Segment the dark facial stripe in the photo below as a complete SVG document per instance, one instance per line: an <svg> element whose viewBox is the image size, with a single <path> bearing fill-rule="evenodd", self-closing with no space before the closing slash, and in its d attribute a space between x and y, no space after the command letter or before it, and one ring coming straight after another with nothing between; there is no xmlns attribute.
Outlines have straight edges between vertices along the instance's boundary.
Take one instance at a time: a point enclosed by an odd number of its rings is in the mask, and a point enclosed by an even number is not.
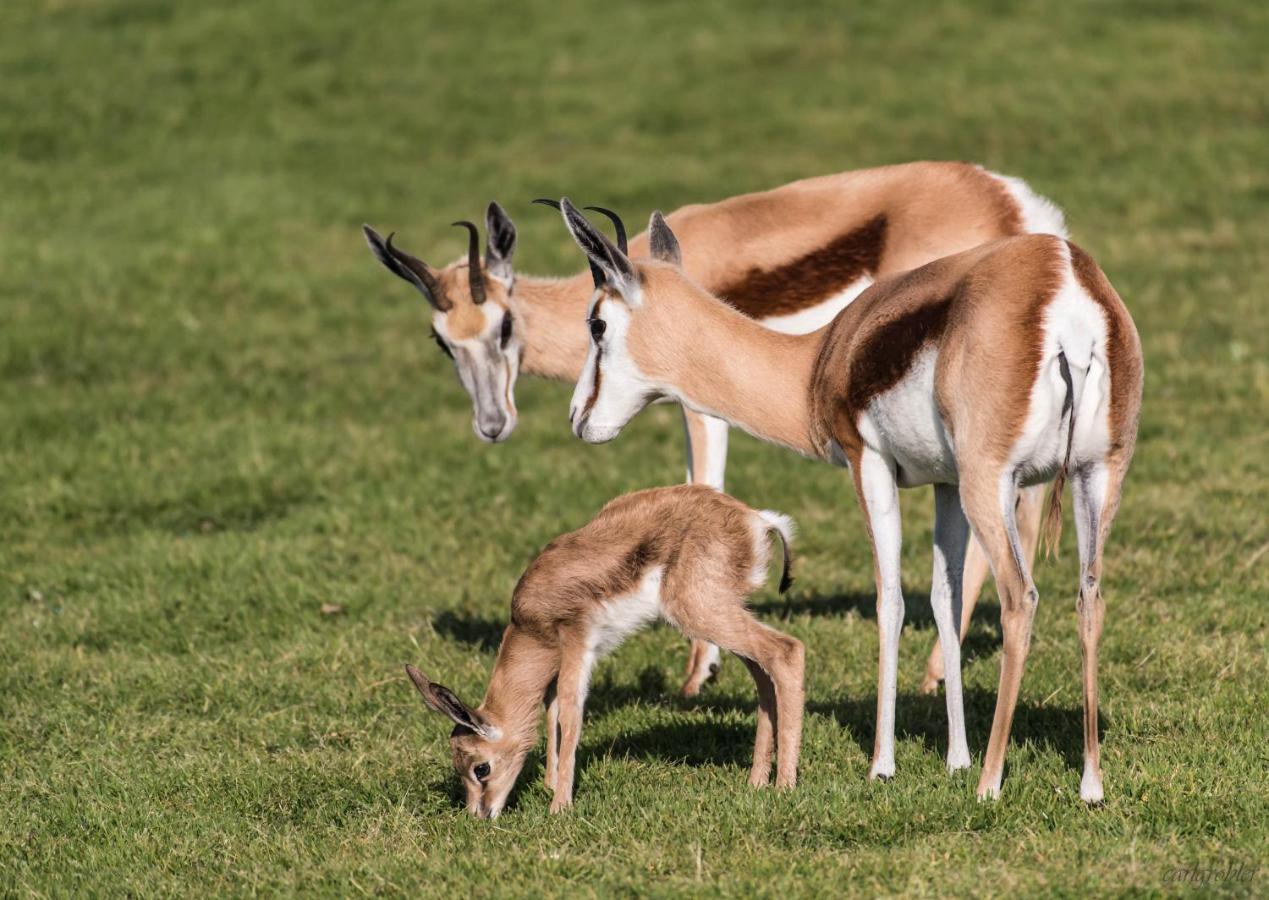
<svg viewBox="0 0 1269 900"><path fill-rule="evenodd" d="M885 215L879 215L859 227L838 237L826 245L791 262L770 270L750 269L741 277L717 293L726 302L750 317L759 318L795 313L823 302L863 276L875 273L879 267L885 244L887 221Z"/></svg>
<svg viewBox="0 0 1269 900"><path fill-rule="evenodd" d="M597 402L602 380L602 347L597 344L595 350L594 379L592 389L580 415L579 422L584 422ZM597 316L604 299L601 295L591 312L592 319Z"/></svg>

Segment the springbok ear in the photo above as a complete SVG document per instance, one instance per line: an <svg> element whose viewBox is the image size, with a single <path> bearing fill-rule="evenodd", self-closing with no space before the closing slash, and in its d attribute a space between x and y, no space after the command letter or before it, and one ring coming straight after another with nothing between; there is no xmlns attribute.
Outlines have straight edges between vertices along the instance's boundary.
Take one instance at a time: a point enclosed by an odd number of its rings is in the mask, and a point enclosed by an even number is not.
<svg viewBox="0 0 1269 900"><path fill-rule="evenodd" d="M476 712L463 703L450 689L435 683L414 666L407 664L405 668L409 677L430 708L448 717L456 724L484 737L488 737L490 733L489 729Z"/></svg>
<svg viewBox="0 0 1269 900"><path fill-rule="evenodd" d="M590 261L604 276L605 281L629 306L636 307L641 301L641 290L638 274L628 256L617 247L585 218L567 198L562 198L560 204L565 223L571 235Z"/></svg>
<svg viewBox="0 0 1269 900"><path fill-rule="evenodd" d="M682 259L680 245L661 212L658 210L653 213L650 220L649 230L651 255L656 259L676 265L682 266Z"/></svg>
<svg viewBox="0 0 1269 900"><path fill-rule="evenodd" d="M516 244L516 230L512 221L503 208L496 202L490 202L486 214L487 243L485 267L489 274L509 284L513 278L512 259Z"/></svg>
<svg viewBox="0 0 1269 900"><path fill-rule="evenodd" d="M386 241L382 238L380 234L368 225L363 225L363 233L370 248L381 264L394 274L413 285L428 301L432 306L441 311L448 311L452 305L445 296L438 281L426 263L419 259L394 247L392 243L394 234L390 234Z"/></svg>

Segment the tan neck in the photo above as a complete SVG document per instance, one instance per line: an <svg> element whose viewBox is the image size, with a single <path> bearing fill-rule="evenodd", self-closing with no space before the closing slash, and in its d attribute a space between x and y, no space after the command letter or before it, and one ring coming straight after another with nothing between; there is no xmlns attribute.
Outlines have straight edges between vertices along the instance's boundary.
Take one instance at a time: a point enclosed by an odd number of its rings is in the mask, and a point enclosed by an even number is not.
<svg viewBox="0 0 1269 900"><path fill-rule="evenodd" d="M650 370L678 389L679 398L688 406L708 414L720 417L756 436L812 456L821 455L810 438L810 386L814 364L824 331L803 335L789 335L771 331L693 285L687 289L695 296L681 297L660 312L661 328L640 328L641 348L632 334L631 350L636 359L655 359Z"/></svg>
<svg viewBox="0 0 1269 900"><path fill-rule="evenodd" d="M505 631L486 693L478 711L506 732L527 744L536 741L538 721L547 687L559 672L559 650L511 624Z"/></svg>
<svg viewBox="0 0 1269 900"><path fill-rule="evenodd" d="M513 295L514 313L521 324L524 347L522 370L527 374L559 380L574 381L581 375L588 349L588 339L585 318L593 287L591 275L587 272L569 278L557 279L518 275Z"/></svg>

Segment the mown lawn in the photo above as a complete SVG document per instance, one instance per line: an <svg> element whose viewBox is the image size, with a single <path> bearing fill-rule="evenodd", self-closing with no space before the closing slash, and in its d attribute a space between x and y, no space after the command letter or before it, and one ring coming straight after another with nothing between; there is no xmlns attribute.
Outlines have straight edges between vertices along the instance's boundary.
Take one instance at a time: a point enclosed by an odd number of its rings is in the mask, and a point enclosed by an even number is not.
<svg viewBox="0 0 1269 900"><path fill-rule="evenodd" d="M5 0L0 22L0 894L240 894L851 894L1168 893L1204 889L1251 895L1269 890L1269 668L1265 660L1269 548L1269 6L1177 0L1047 4L610 3L172 2L149 0ZM457 255L464 236L447 225L498 198L518 221L521 271L565 274L582 263L556 218L528 200L567 192L644 222L647 213L825 172L918 158L964 158L1023 177L1065 206L1075 238L1097 256L1136 316L1148 364L1141 441L1107 562L1102 679L1107 805L1088 811L1077 800L1081 738L1073 543L1036 573L1042 601L1001 801L975 802L975 777L946 777L943 700L915 694L929 645L929 492L906 495L908 619L901 659L898 779L870 785L876 639L869 553L845 473L734 436L728 487L748 503L790 512L802 525L800 577L787 604L769 588L757 608L806 642L811 663L801 786L791 795L745 788L755 698L735 660L698 702L675 698L685 646L664 627L635 638L599 668L583 739L576 808L551 818L538 764L531 762L515 807L495 823L472 821L455 804L444 725L407 686L400 664L411 659L473 701L480 697L515 579L538 548L620 492L682 478L677 410L653 407L613 445L587 447L567 433L567 385L521 382L519 431L500 447L475 442L467 397L428 338L422 303L373 263L357 231L363 220L402 231L429 261ZM985 749L999 662L997 608L989 602L968 640L967 692L971 750Z"/></svg>

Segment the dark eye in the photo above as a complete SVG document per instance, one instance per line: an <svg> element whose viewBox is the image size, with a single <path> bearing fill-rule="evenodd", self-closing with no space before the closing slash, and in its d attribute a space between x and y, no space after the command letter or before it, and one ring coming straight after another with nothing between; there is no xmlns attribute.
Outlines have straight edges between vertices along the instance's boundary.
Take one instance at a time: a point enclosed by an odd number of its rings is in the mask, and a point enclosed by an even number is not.
<svg viewBox="0 0 1269 900"><path fill-rule="evenodd" d="M473 773L478 780L482 781L489 776L491 769L489 762L482 762L475 766L473 770Z"/></svg>
<svg viewBox="0 0 1269 900"><path fill-rule="evenodd" d="M433 327L431 331L431 337L446 356L453 358L453 354L449 346Z"/></svg>
<svg viewBox="0 0 1269 900"><path fill-rule="evenodd" d="M591 335L596 344L602 339L606 329L606 324L604 320L592 318L588 322Z"/></svg>
<svg viewBox="0 0 1269 900"><path fill-rule="evenodd" d="M500 340L502 348L505 349L512 335L512 331L513 323L512 316L509 312L505 314L501 324L501 329Z"/></svg>

